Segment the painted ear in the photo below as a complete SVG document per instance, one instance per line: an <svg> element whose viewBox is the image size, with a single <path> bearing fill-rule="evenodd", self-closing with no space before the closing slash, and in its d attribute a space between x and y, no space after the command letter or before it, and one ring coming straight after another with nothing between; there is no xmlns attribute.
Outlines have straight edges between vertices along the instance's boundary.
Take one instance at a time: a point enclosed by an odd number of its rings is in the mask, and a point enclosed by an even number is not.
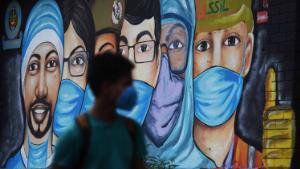
<svg viewBox="0 0 300 169"><path fill-rule="evenodd" d="M247 40L245 55L246 59L245 57L245 68L243 74L244 78L247 75L250 69L251 65L253 52L254 40L254 36L252 32L251 32L247 34Z"/></svg>

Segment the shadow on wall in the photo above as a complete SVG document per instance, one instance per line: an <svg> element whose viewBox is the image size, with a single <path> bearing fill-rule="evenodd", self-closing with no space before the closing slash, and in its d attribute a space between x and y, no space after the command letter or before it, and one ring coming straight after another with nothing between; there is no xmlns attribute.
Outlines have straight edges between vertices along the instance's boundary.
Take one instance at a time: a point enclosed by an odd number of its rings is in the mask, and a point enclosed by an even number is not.
<svg viewBox="0 0 300 169"><path fill-rule="evenodd" d="M298 43L295 43L295 66L296 70L294 72L294 80L295 78L293 85L293 94L292 98L294 99L292 106L295 112L295 116L296 122L295 121L296 129L296 136L295 148L292 163L292 169L298 169L300 165L300 137L299 133L300 127L300 83L300 49L299 47L300 43L299 41L295 41ZM297 22L296 27L296 38L294 39L299 39L300 35L300 26L299 22ZM300 7L300 2L298 1L297 0L296 8L299 9L298 7ZM297 14L296 18L299 18L300 16L300 12L297 12Z"/></svg>
<svg viewBox="0 0 300 169"><path fill-rule="evenodd" d="M0 91L1 95L1 108L0 112L1 116L1 120L0 145L1 149L0 150L0 166L4 166L4 163L8 158L14 151L18 150L23 140L22 141L24 130L24 123L23 114L20 98L20 81L19 75L20 59L21 57L18 51L10 51L1 54L5 54L4 59L6 60L5 65L0 65L2 74L0 78L1 83L1 87ZM4 86L11 86L8 88Z"/></svg>

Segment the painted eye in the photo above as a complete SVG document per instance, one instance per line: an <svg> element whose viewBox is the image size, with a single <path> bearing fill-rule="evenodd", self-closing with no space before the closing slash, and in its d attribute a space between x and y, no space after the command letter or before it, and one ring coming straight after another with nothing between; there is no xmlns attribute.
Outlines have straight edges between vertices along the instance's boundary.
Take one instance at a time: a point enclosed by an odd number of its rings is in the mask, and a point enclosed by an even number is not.
<svg viewBox="0 0 300 169"><path fill-rule="evenodd" d="M231 36L229 37L225 40L224 45L229 46L235 46L240 43L240 41L239 37L235 36Z"/></svg>
<svg viewBox="0 0 300 169"><path fill-rule="evenodd" d="M51 60L47 63L46 67L49 68L55 68L57 66L57 62L53 60Z"/></svg>
<svg viewBox="0 0 300 169"><path fill-rule="evenodd" d="M196 48L197 51L202 52L203 52L209 49L210 47L210 45L208 41L200 41L197 47Z"/></svg>
<svg viewBox="0 0 300 169"><path fill-rule="evenodd" d="M121 46L119 49L120 54L123 56L125 56L125 48L124 50Z"/></svg>
<svg viewBox="0 0 300 169"><path fill-rule="evenodd" d="M150 47L146 44L141 44L138 49L138 52L142 53L146 52L150 50Z"/></svg>
<svg viewBox="0 0 300 169"><path fill-rule="evenodd" d="M29 71L36 71L39 67L40 66L36 63L31 63L29 66Z"/></svg>
<svg viewBox="0 0 300 169"><path fill-rule="evenodd" d="M80 56L77 57L73 60L72 65L83 65L84 63L84 61L82 57Z"/></svg>
<svg viewBox="0 0 300 169"><path fill-rule="evenodd" d="M179 49L183 47L183 43L182 43L178 40L171 42L171 45L170 43L169 48L170 50Z"/></svg>

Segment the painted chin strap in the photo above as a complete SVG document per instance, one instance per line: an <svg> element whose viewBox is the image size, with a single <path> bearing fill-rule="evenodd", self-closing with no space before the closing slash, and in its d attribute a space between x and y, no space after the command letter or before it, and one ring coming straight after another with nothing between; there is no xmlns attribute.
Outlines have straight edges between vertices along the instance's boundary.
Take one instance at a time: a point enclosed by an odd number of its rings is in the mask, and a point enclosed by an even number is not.
<svg viewBox="0 0 300 169"><path fill-rule="evenodd" d="M242 94L243 82L243 73L245 69L245 65L246 43L244 43L244 47L242 64L242 68L239 74L231 70L224 67L219 66L215 66L208 69L203 72L194 79L194 92L195 114L196 118L208 126L214 127L221 125L225 123L229 120L236 110L240 100Z"/></svg>

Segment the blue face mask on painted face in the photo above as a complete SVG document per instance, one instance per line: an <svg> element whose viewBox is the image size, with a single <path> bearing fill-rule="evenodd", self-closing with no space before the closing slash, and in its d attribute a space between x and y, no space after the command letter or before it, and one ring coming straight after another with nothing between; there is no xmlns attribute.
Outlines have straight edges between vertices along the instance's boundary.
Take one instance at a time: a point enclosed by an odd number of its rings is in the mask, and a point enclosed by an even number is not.
<svg viewBox="0 0 300 169"><path fill-rule="evenodd" d="M130 88L123 92L124 95L128 94L133 95L133 90L135 90L137 95L136 102L132 109L133 110L128 110L124 109L123 105L124 104L119 102L123 98L125 99L128 97L126 96L121 96L117 104L117 112L118 113L125 116L135 120L136 121L140 124L142 124L148 111L151 101L153 91L153 87L143 81L135 80L133 82L133 88L135 89L130 89ZM133 101L131 101L129 102L133 103ZM129 108L133 105L130 105ZM122 106L120 107L118 107L118 106ZM133 99L134 101L134 96Z"/></svg>
<svg viewBox="0 0 300 169"><path fill-rule="evenodd" d="M84 92L83 89L72 81L67 79L68 80L62 80L61 83L58 97L57 102L54 113L53 127L54 131L57 136L60 136L65 130L73 121L76 116L80 114L80 112L84 96Z"/></svg>
<svg viewBox="0 0 300 169"><path fill-rule="evenodd" d="M133 86L130 86L125 89L124 90L121 94L118 100L117 101L117 108L129 111L133 109L136 104L137 100L137 93Z"/></svg>
<svg viewBox="0 0 300 169"><path fill-rule="evenodd" d="M93 105L95 100L95 98L94 94L93 94L89 84L86 87L85 92L84 99L81 110L80 112L83 113L88 112Z"/></svg>
<svg viewBox="0 0 300 169"><path fill-rule="evenodd" d="M217 126L223 124L228 121L235 111L239 103L242 92L243 84L243 78L241 75L226 68L217 66L208 69L200 74L199 76L194 79L194 97L195 111L195 115L200 121L209 126Z"/></svg>

